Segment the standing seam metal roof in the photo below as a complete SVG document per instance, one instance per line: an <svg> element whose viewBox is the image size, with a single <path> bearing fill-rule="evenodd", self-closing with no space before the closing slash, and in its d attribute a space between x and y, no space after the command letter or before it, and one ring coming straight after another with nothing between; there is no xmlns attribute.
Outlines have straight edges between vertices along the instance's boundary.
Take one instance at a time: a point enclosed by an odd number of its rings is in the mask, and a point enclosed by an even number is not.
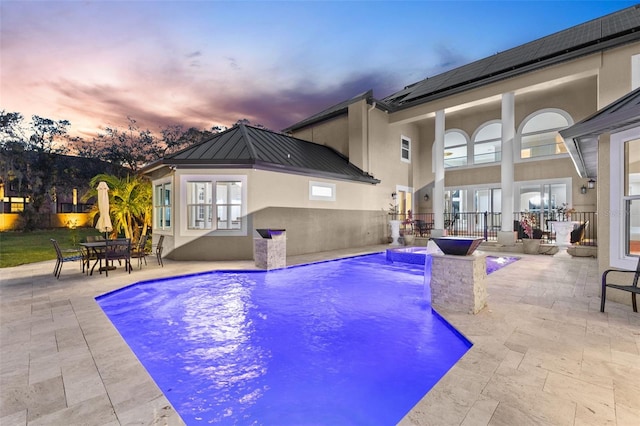
<svg viewBox="0 0 640 426"><path fill-rule="evenodd" d="M349 162L347 158L331 148L260 128L239 124L200 143L165 157L162 161L164 165L211 167L247 166L327 178L357 181L375 184L381 182Z"/></svg>

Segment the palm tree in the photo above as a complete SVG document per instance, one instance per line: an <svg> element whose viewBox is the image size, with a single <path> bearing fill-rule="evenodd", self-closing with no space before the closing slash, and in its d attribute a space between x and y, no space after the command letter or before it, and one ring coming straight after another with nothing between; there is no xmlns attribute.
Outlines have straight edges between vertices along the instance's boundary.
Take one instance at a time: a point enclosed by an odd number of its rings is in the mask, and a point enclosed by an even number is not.
<svg viewBox="0 0 640 426"><path fill-rule="evenodd" d="M150 181L140 176L129 176L122 178L106 174L99 174L91 179L90 184L92 189L81 198L85 201L97 194L97 184L101 181L105 181L109 187L110 214L114 228L113 232L117 234L124 233L125 237L137 241L141 235L145 235L152 223L152 193ZM96 204L90 213L94 219L98 212Z"/></svg>

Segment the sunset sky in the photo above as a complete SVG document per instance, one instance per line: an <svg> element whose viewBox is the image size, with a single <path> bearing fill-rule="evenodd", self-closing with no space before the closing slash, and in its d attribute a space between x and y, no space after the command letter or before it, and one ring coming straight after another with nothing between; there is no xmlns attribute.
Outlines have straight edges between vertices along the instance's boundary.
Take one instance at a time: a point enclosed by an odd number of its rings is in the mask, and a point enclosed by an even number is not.
<svg viewBox="0 0 640 426"><path fill-rule="evenodd" d="M243 117L277 131L329 106L371 89L379 99L419 80L635 4L628 1L281 1L1 1L0 6L0 110L22 113L28 122L33 114L57 120L64 119L71 121L70 133L90 139L102 126L125 127L127 115L154 132L167 125L180 124L204 129L216 125L229 126Z"/></svg>

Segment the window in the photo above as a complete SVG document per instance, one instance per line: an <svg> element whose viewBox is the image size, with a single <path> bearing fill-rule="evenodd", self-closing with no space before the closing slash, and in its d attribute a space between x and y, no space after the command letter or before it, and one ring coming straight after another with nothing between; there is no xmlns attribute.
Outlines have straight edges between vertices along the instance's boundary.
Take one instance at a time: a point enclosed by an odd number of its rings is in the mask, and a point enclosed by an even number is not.
<svg viewBox="0 0 640 426"><path fill-rule="evenodd" d="M216 183L216 199L217 229L242 229L242 182L238 181L220 181Z"/></svg>
<svg viewBox="0 0 640 426"><path fill-rule="evenodd" d="M624 234L626 237L624 243L625 254L636 256L640 255L640 139L627 140L624 144L624 191L623 198L624 202L625 224L625 230Z"/></svg>
<svg viewBox="0 0 640 426"><path fill-rule="evenodd" d="M187 192L187 229L213 229L213 191L211 182L189 181L186 188Z"/></svg>
<svg viewBox="0 0 640 426"><path fill-rule="evenodd" d="M444 140L444 167L447 168L467 165L467 147L468 139L466 134L459 130L450 130L445 133Z"/></svg>
<svg viewBox="0 0 640 426"><path fill-rule="evenodd" d="M610 229L610 265L617 268L633 270L637 263L637 257L640 253L639 247L640 243L640 126L620 132L611 134L610 153L610 202L609 207Z"/></svg>
<svg viewBox="0 0 640 426"><path fill-rule="evenodd" d="M336 201L336 188L335 184L319 182L309 181L309 200L324 201Z"/></svg>
<svg viewBox="0 0 640 426"><path fill-rule="evenodd" d="M404 162L410 163L411 161L411 139L405 136L401 136L401 161Z"/></svg>
<svg viewBox="0 0 640 426"><path fill-rule="evenodd" d="M567 153L564 143L558 132L572 124L569 116L564 111L556 110L551 111L536 112L525 119L520 132L520 158L524 159L563 154Z"/></svg>
<svg viewBox="0 0 640 426"><path fill-rule="evenodd" d="M155 185L154 202L155 224L157 229L170 229L171 225L171 198L172 184L168 182Z"/></svg>
<svg viewBox="0 0 640 426"><path fill-rule="evenodd" d="M501 161L502 126L501 122L496 121L483 125L477 132L474 138L474 142L473 146L474 154L473 160L474 164L481 164L499 162Z"/></svg>

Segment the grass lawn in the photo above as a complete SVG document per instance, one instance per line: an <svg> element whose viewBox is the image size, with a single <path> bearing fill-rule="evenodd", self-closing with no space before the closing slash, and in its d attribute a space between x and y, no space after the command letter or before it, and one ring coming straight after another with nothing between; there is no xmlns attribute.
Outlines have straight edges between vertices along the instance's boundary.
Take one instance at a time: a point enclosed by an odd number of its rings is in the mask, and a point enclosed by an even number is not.
<svg viewBox="0 0 640 426"><path fill-rule="evenodd" d="M55 249L49 239L56 239L62 249L78 247L77 243L85 240L88 235L99 235L99 232L93 228L79 228L75 229L61 228L60 229L42 230L27 232L14 231L6 232L0 232L0 268L15 266L47 260L56 259Z"/></svg>

